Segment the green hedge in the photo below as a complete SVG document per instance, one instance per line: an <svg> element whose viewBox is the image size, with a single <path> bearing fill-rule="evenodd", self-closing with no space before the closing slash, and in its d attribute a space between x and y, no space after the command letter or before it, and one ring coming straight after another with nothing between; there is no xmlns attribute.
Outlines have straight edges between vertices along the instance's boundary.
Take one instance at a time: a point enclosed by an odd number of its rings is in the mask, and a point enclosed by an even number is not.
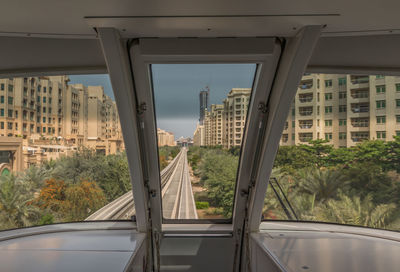
<svg viewBox="0 0 400 272"><path fill-rule="evenodd" d="M196 209L205 209L209 208L209 203L207 202L196 202Z"/></svg>

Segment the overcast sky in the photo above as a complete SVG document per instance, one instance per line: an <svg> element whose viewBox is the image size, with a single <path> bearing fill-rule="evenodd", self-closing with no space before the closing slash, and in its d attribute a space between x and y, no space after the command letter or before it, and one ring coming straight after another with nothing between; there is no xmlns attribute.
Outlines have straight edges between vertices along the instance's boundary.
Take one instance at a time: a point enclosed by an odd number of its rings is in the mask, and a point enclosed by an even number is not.
<svg viewBox="0 0 400 272"><path fill-rule="evenodd" d="M152 66L154 94L157 123L157 127L174 133L176 140L180 137L192 137L199 118L199 92L207 86L210 88L210 104L221 104L223 100L232 88L251 88L253 83L256 66L255 64L160 64ZM70 84L81 83L86 86L93 85L99 85L103 86L106 93L114 100L114 96L108 75L81 75L77 76L70 76Z"/></svg>
<svg viewBox="0 0 400 272"><path fill-rule="evenodd" d="M112 98L112 100L114 100L114 96L111 85L110 81L109 76L108 74L104 74L102 75L79 75L69 76L70 80L69 84L74 84L79 83L83 84L85 86L103 86L106 94Z"/></svg>
<svg viewBox="0 0 400 272"><path fill-rule="evenodd" d="M181 136L186 137L192 137L199 118L199 92L208 85L210 89L210 104L221 104L223 100L232 88L251 88L253 82L256 66L255 64L159 64L157 65L152 65L153 81L156 110L157 122L158 127L174 133L176 139Z"/></svg>

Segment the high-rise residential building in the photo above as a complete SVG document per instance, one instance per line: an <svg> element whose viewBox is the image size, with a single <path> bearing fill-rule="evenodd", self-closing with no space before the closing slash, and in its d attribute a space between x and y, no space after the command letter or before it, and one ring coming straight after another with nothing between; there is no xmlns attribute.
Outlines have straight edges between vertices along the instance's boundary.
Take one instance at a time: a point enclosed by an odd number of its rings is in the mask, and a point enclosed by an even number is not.
<svg viewBox="0 0 400 272"><path fill-rule="evenodd" d="M241 145L243 130L244 130L248 106L249 98L252 90L248 88L233 88L228 94L226 99L224 99L223 104L213 104L206 110L203 124L198 124L194 136L194 145L214 146L219 145L228 148Z"/></svg>
<svg viewBox="0 0 400 272"><path fill-rule="evenodd" d="M63 135L63 126L59 119L63 114L62 110L60 111L59 103L63 103L62 93L65 92L66 85L62 82L67 80L64 76L61 77L51 77L13 78L0 79L0 136L19 137L25 139L39 137L43 136L48 137L58 137Z"/></svg>
<svg viewBox="0 0 400 272"><path fill-rule="evenodd" d="M176 144L174 137L174 134L170 132L168 132L159 128L157 128L157 134L158 142L158 146L175 146Z"/></svg>
<svg viewBox="0 0 400 272"><path fill-rule="evenodd" d="M394 136L400 136L400 77L390 76L343 75L337 74L305 74L300 83L285 124L281 139L280 145L293 145L307 143L311 140L324 139L336 147L349 147L367 139L392 140ZM204 141L198 132L194 136L194 145L223 145L226 149L235 146L240 146L246 119L248 102L250 95L250 89L237 89L233 88L221 105L211 105L210 109L206 111L204 122ZM218 120L222 114L222 123ZM201 129L199 124L196 131ZM222 133L218 132L222 126Z"/></svg>
<svg viewBox="0 0 400 272"><path fill-rule="evenodd" d="M392 140L394 136L400 135L400 77L388 76L341 75L335 74L308 74L303 77L299 86L285 125L281 140L281 145L292 145L302 143L306 143L310 140L325 139L336 147L346 147L353 146L366 139Z"/></svg>
<svg viewBox="0 0 400 272"><path fill-rule="evenodd" d="M245 126L247 113L248 109L249 100L251 93L251 88L233 88L228 94L227 98L224 101L224 118L225 122L224 127L224 134L223 147L229 148L235 146L241 146L243 134Z"/></svg>
<svg viewBox="0 0 400 272"><path fill-rule="evenodd" d="M200 91L199 96L200 109L199 116L200 116L199 121L200 125L202 125L205 117L205 113L208 108L209 102L209 93L210 91L208 86L205 88L208 90L204 90Z"/></svg>
<svg viewBox="0 0 400 272"><path fill-rule="evenodd" d="M205 146L205 129L204 125L201 125L198 123L195 130L193 137L193 145L196 146Z"/></svg>
<svg viewBox="0 0 400 272"><path fill-rule="evenodd" d="M111 154L123 150L123 143L118 115L115 104L104 92L102 86L88 87L78 84L69 84L69 76L51 76L47 77L7 78L0 79L0 136L3 136L2 152L10 158L4 160L6 167L15 171L51 159L55 159L62 155L72 154L78 146L83 145L91 147L105 154ZM91 107L89 100L89 89L96 89L98 93L96 107ZM94 141L89 136L89 123L96 127L101 128ZM21 141L22 159L21 154L11 149L15 146L9 144L16 142ZM89 120L89 112L98 111L102 118Z"/></svg>
<svg viewBox="0 0 400 272"><path fill-rule="evenodd" d="M72 150L74 146L87 145L107 154L113 153L123 149L123 142L119 119L115 103L105 93L102 86L91 86L87 87L81 84L69 84L69 76L50 76L44 77L9 78L0 79L0 136L22 139L24 152L30 157L25 160L25 165L30 165L51 158L57 158L57 152Z"/></svg>

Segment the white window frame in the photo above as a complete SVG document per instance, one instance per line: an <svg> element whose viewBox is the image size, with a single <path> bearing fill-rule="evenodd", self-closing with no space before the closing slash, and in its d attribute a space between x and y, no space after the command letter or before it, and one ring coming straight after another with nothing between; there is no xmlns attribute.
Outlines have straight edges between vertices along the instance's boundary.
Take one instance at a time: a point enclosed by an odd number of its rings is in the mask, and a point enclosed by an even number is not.
<svg viewBox="0 0 400 272"><path fill-rule="evenodd" d="M257 136L259 123L259 112L252 109L265 101L268 97L281 51L281 44L274 38L256 38L182 39L176 38L154 39L136 39L130 48L130 54L137 101L138 105L146 105L146 111L142 114L143 130L142 130L147 159L147 164L149 185L155 196L150 199L151 214L154 222L158 222L166 227L170 224L179 224L175 228L185 229L187 224L204 224L225 223L231 230L235 224L239 224L238 219L238 212L245 210L245 201L239 201L244 197L238 197L242 189L248 187L248 179L251 173L254 150L254 140ZM162 218L162 206L156 130L156 124L150 64L214 64L225 64L230 63L234 64L241 63L257 64L257 68L250 101L247 122L243 137L243 142L237 177L232 219L168 219ZM247 138L252 139L249 143Z"/></svg>

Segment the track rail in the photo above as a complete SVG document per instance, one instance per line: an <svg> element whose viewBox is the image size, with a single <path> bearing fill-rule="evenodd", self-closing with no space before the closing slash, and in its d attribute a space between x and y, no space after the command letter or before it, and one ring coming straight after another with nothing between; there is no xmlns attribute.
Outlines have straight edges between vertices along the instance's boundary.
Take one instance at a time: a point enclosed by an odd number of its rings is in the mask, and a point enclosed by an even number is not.
<svg viewBox="0 0 400 272"><path fill-rule="evenodd" d="M128 219L135 214L133 195L132 190L123 195L104 206L85 219L85 221L106 220ZM175 171L179 161L183 155L182 149L173 160L162 170L160 174L161 178L161 190L165 193L165 187L169 185L168 182Z"/></svg>

